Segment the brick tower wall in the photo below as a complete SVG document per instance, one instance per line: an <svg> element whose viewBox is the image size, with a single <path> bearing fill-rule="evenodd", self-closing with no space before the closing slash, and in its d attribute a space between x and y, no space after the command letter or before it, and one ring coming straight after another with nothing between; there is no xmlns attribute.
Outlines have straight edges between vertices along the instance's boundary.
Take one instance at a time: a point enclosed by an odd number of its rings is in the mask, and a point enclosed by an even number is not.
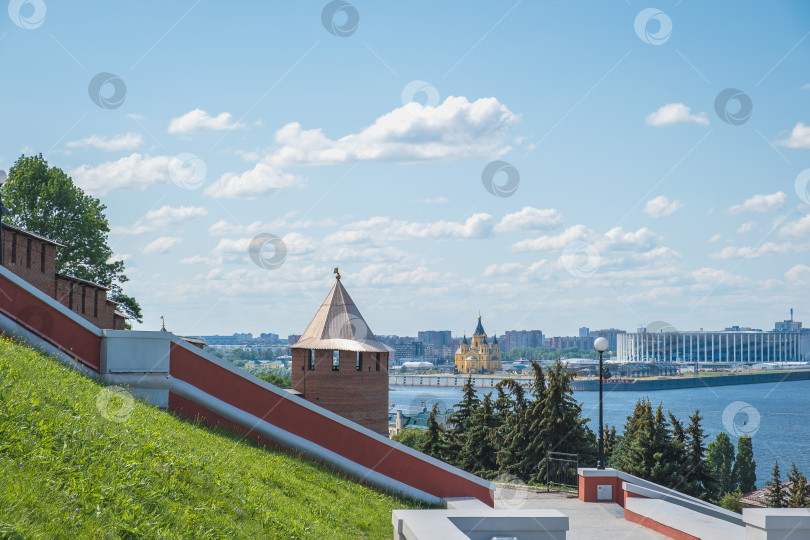
<svg viewBox="0 0 810 540"><path fill-rule="evenodd" d="M107 289L99 285L56 273L55 261L57 245L17 228L3 225L2 235L3 265L15 274L97 326L106 329L125 329L125 319L115 314L117 304L107 299Z"/></svg>
<svg viewBox="0 0 810 540"><path fill-rule="evenodd" d="M361 370L357 370L357 353L352 351L340 351L339 370L333 370L332 350L315 350L315 358L314 369L309 369L310 361L310 349L292 349L292 388L301 393L304 399L329 410L380 434L388 435L388 353L361 353Z"/></svg>
<svg viewBox="0 0 810 540"><path fill-rule="evenodd" d="M3 254L4 266L51 297L55 297L55 281L54 283L56 246L36 238L4 227L2 232Z"/></svg>

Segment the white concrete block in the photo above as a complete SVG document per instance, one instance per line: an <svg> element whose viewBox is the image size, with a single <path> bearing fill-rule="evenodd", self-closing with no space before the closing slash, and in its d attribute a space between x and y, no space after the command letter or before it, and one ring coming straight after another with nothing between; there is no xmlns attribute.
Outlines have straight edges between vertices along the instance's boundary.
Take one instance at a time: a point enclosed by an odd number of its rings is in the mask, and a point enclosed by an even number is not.
<svg viewBox="0 0 810 540"><path fill-rule="evenodd" d="M165 332L149 332L118 330L105 330L101 348L101 373L156 373L169 371L169 357L172 334Z"/></svg>
<svg viewBox="0 0 810 540"><path fill-rule="evenodd" d="M743 513L743 519L746 525L745 540L802 540L810 538L810 509L784 509L770 508L762 509L744 508Z"/></svg>

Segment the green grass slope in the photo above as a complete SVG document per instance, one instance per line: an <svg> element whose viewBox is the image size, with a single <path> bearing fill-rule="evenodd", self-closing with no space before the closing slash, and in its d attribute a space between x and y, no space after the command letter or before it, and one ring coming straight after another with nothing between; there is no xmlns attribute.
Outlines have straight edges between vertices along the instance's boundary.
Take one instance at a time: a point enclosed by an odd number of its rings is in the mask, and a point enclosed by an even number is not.
<svg viewBox="0 0 810 540"><path fill-rule="evenodd" d="M307 460L251 444L234 435L193 424L137 401L130 410L126 399L68 369L52 359L4 338L0 339L0 538L391 538L391 509L417 507L417 503L370 490Z"/></svg>

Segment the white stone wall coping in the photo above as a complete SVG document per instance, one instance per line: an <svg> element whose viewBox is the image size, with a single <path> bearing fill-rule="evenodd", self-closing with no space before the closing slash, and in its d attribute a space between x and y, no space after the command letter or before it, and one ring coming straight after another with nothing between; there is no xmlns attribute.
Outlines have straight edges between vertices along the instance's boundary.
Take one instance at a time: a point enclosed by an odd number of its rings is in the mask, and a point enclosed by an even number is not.
<svg viewBox="0 0 810 540"><path fill-rule="evenodd" d="M489 510L490 507L478 499L473 497L457 497L452 498L444 498L448 510L476 510L480 509Z"/></svg>
<svg viewBox="0 0 810 540"><path fill-rule="evenodd" d="M740 514L723 508L701 500L693 500L684 495L677 492L662 492L662 491L632 484L627 482L623 482L622 489L630 493L636 494L648 499L664 501L671 504L702 514L708 517L725 521L742 527L743 523ZM638 497L629 497L628 500L632 498L635 499Z"/></svg>
<svg viewBox="0 0 810 540"><path fill-rule="evenodd" d="M500 510L482 508L465 510L393 510L392 515L392 523L394 527L394 538L400 540L419 540L432 539L453 540L488 539L499 536L540 539L564 539L569 528L569 517L557 510L530 509Z"/></svg>
<svg viewBox="0 0 810 540"><path fill-rule="evenodd" d="M785 529L795 531L805 531L801 533L796 533L796 538L806 538L810 537L810 508L766 508L762 509L756 508L743 508L743 520L748 525L752 525L758 528L773 531L771 530Z"/></svg>
<svg viewBox="0 0 810 540"><path fill-rule="evenodd" d="M625 502L626 510L650 519L671 528L695 537L716 540L738 540L745 537L745 527L722 520L662 499L651 499L636 497L628 497Z"/></svg>

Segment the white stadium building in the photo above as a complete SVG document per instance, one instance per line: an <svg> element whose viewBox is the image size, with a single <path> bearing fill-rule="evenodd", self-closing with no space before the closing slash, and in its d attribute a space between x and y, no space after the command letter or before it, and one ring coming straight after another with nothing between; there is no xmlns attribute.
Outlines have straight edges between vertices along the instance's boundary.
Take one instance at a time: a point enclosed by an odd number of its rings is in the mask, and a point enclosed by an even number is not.
<svg viewBox="0 0 810 540"><path fill-rule="evenodd" d="M619 334L617 338L617 361L622 362L677 362L752 363L775 362L810 362L810 332L714 331L680 332L673 331L652 333L646 332Z"/></svg>

